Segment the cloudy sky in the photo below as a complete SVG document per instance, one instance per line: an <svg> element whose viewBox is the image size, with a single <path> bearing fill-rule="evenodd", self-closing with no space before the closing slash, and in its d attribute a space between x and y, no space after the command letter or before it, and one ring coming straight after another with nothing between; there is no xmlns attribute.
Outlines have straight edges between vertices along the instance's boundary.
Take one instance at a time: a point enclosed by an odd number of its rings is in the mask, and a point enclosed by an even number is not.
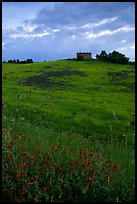
<svg viewBox="0 0 137 204"><path fill-rule="evenodd" d="M111 52L115 50L126 55L131 61L135 60L135 2L2 2L2 60L15 59L23 60L31 58L35 61L53 60L76 57L76 52L91 52L94 59L96 54L100 54L101 50L106 50L107 53Z"/></svg>

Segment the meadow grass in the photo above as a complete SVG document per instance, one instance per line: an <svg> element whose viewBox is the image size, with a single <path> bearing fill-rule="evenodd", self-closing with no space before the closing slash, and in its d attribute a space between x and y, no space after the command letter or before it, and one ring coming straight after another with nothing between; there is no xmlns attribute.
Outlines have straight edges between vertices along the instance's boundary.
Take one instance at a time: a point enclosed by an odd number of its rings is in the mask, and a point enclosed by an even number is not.
<svg viewBox="0 0 137 204"><path fill-rule="evenodd" d="M134 161L134 100L134 66L98 62L97 60L86 62L71 61L65 60L61 61L27 64L23 65L3 64L2 72L3 76L2 89L2 94L4 103L2 113L3 132L2 136L3 150L2 167L3 177L3 192L2 197L3 201L50 201L50 202L57 201L116 201L134 201L134 182L135 178ZM40 83L34 83L33 77L42 76L45 74L46 78L45 85ZM66 69L81 71L76 74L72 71L66 71ZM30 84L26 84L28 77ZM48 159L48 163L43 161ZM29 162L25 170L24 167ZM81 72L83 76L79 74ZM107 166L105 162L108 162Z"/></svg>

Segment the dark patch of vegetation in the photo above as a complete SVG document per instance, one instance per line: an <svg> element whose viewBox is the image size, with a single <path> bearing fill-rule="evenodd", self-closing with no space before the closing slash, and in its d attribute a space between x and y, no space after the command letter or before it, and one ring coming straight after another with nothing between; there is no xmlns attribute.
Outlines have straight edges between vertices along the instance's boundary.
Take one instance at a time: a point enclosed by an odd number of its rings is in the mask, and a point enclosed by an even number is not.
<svg viewBox="0 0 137 204"><path fill-rule="evenodd" d="M109 71L108 74L109 76L113 76L112 77L110 81L114 82L120 80L125 80L129 77L127 75L129 71L128 70L124 70L120 72L113 72Z"/></svg>
<svg viewBox="0 0 137 204"><path fill-rule="evenodd" d="M51 71L43 72L43 74L47 77L61 77L66 75L67 76L74 75L78 75L83 77L88 76L83 72L78 70L66 69L62 69L58 71Z"/></svg>
<svg viewBox="0 0 137 204"><path fill-rule="evenodd" d="M28 85L35 85L41 88L51 87L55 86L63 88L68 87L72 87L72 84L69 83L65 81L64 80L60 81L57 82L51 79L50 77L60 77L65 76L78 75L82 77L86 76L86 74L84 72L76 70L62 69L58 71L48 71L46 72L44 71L43 70L41 75L34 76L27 78L25 82L24 83Z"/></svg>

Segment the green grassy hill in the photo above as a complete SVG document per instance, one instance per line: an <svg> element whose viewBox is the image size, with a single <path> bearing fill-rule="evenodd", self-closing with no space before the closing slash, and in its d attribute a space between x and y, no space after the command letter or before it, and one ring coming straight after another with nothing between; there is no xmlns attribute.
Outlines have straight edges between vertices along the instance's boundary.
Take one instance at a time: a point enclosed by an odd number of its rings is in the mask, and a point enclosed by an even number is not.
<svg viewBox="0 0 137 204"><path fill-rule="evenodd" d="M40 148L44 153L46 144L46 149L50 149L53 144L56 145L62 144L66 148L74 147L77 152L82 148L94 149L96 151L102 151L108 156L117 161L120 166L124 166L126 174L129 180L134 180L134 140L135 142L134 127L135 97L135 92L134 88L135 82L135 67L132 65L125 65L102 62L96 60L86 61L62 60L57 61L27 64L14 64L2 63L2 99L4 103L3 112L3 131L9 131L13 138L18 141L18 148L23 148L32 152Z"/></svg>

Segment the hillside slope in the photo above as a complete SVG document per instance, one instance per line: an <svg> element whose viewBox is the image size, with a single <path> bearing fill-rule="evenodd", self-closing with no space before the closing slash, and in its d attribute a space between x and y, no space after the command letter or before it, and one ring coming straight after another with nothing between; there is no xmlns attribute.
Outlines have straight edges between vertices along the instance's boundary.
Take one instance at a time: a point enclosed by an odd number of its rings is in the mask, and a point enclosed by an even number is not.
<svg viewBox="0 0 137 204"><path fill-rule="evenodd" d="M5 103L9 105L13 110L18 103L22 108L21 116L35 125L42 125L46 127L51 127L55 130L64 130L80 134L86 137L92 137L92 139L96 137L100 140L108 140L112 139L108 135L113 135L113 141L114 139L121 141L123 140L123 135L126 135L129 144L133 145L134 119L133 115L134 111L134 85L135 81L134 70L135 72L134 66L128 65L124 65L99 62L97 60L80 62L68 60L59 61L38 63L20 65L14 64L3 64L2 70L3 82L2 96ZM31 113L30 119L25 110L28 110L28 106ZM28 99L28 95L31 90L31 96L29 101ZM20 99L18 102L18 93L20 95ZM33 111L34 108L36 112Z"/></svg>

